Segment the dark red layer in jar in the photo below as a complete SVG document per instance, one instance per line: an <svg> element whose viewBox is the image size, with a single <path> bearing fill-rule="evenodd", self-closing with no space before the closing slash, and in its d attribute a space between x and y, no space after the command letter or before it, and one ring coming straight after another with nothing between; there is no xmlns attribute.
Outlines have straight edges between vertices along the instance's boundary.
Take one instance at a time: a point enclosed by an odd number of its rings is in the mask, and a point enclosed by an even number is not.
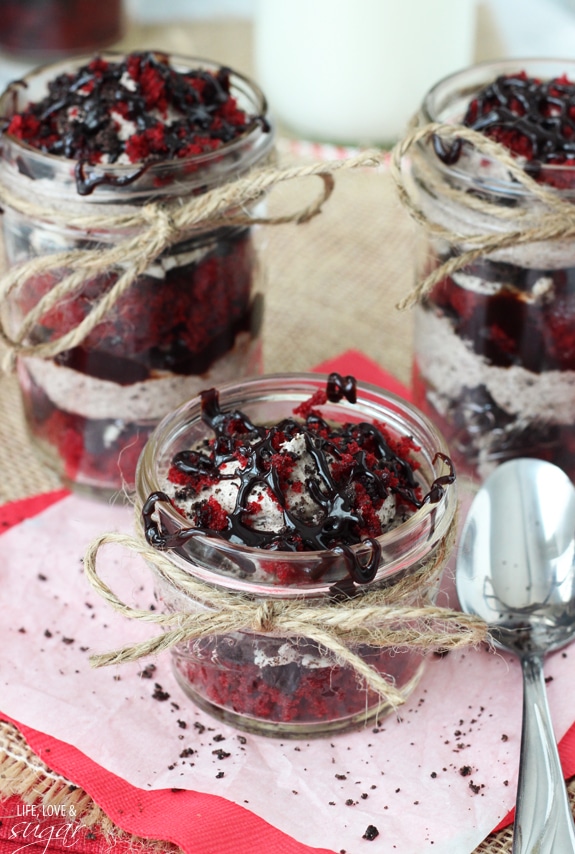
<svg viewBox="0 0 575 854"><path fill-rule="evenodd" d="M132 484L137 462L154 425L111 418L93 419L58 408L40 387L29 378L30 392L24 399L27 424L28 428L37 441L37 446L50 467L56 469L66 481L83 483L89 485L94 483L115 491L123 484Z"/></svg>
<svg viewBox="0 0 575 854"><path fill-rule="evenodd" d="M413 374L413 397L415 402L433 421L445 437L460 478L466 475L475 480L479 466L481 479L487 474L490 467L510 459L521 457L533 457L551 462L563 469L575 481L575 426L571 423L552 423L548 420L546 411L542 410L540 419L523 419L511 414L498 405L485 384L464 387L459 395L449 398L445 405L438 408L435 403L437 389L429 387L416 362ZM486 457L482 459L483 450L487 446Z"/></svg>
<svg viewBox="0 0 575 854"><path fill-rule="evenodd" d="M420 311L418 326L420 335L435 336L435 343L426 342L426 351L417 356L414 365L414 401L434 420L446 439L458 470L475 476L475 466L479 465L484 477L491 466L513 457L532 456L549 460L575 476L575 426L565 403L572 399L575 385L575 268L535 270L483 259L443 280L433 289ZM434 370L433 363L440 360L443 370Z"/></svg>
<svg viewBox="0 0 575 854"><path fill-rule="evenodd" d="M158 408L153 405L156 381L171 375L200 378L222 359L233 355L240 335L249 341L258 337L262 314L261 295L253 295L255 267L254 249L249 230L223 231L207 244L191 241L176 248L173 254L162 258L164 277L144 273L135 282L81 344L56 356L53 362L88 378L107 381L130 392L130 385L147 382L151 414ZM135 415L131 420L128 414L113 416L105 400L100 418L85 417L72 392L64 409L50 400L50 386L43 390L36 386L27 404L27 414L32 432L57 450L62 472L68 480L105 477L110 484L132 483L137 459L157 418L152 414L147 420ZM78 296L60 304L46 313L34 330L34 340L39 343L61 335L77 326L114 283L115 277L109 276L89 281ZM51 275L26 281L20 305L25 312L55 284ZM244 370L245 350L243 345L240 360ZM185 262L186 257L197 255L198 261ZM182 266L170 266L179 259L184 259Z"/></svg>
<svg viewBox="0 0 575 854"><path fill-rule="evenodd" d="M58 355L54 361L87 375L125 385L145 380L159 370L184 375L200 375L206 373L216 361L232 349L237 335L242 331L257 336L263 307L252 295L255 266L254 247L248 229L237 231L224 230L208 241L191 241L181 244L157 262L157 276L152 270L139 277L111 308L104 321L97 325L81 344ZM41 318L33 333L34 343L52 340L76 328L89 313L91 309L114 285L119 273L91 280L74 298L58 304ZM57 282L56 276L47 275L26 281L19 302L23 312L29 311Z"/></svg>
<svg viewBox="0 0 575 854"><path fill-rule="evenodd" d="M185 686L189 686L195 697L216 707L215 714L229 712L244 717L242 725L246 726L246 718L281 724L318 724L324 727L330 723L345 722L357 716L363 719L370 709L376 710L381 701L374 692L359 688L357 674L351 668L338 665L305 666L300 659L308 653L310 661L319 656L318 646L308 641L292 647L299 659L285 664L273 665L269 664L259 665L254 662L254 641L252 636L246 636L245 640L233 645L225 638L211 642L211 657L217 657L219 664L215 665L206 660L176 656L175 661L176 670ZM383 675L391 676L398 686L405 686L418 674L422 659L412 653L394 654L368 647L362 647L356 651L371 666Z"/></svg>
<svg viewBox="0 0 575 854"><path fill-rule="evenodd" d="M481 283L476 290L460 285L451 277L445 277L431 292L429 300L449 318L456 333L491 364L503 367L520 365L535 373L551 370L575 370L575 268L553 269L526 269L515 265L482 259L454 276L468 277Z"/></svg>
<svg viewBox="0 0 575 854"><path fill-rule="evenodd" d="M92 50L107 46L118 40L122 34L122 0L25 0L3 0L1 9L2 19L0 30L0 47L6 51L19 54L48 56Z"/></svg>

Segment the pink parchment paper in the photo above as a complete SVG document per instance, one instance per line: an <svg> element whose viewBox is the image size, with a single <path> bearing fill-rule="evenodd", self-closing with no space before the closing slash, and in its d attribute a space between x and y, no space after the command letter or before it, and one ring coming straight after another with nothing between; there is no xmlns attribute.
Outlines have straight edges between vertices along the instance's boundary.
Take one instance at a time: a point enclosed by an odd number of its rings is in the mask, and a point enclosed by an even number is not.
<svg viewBox="0 0 575 854"><path fill-rule="evenodd" d="M516 661L482 649L430 658L424 679L398 717L388 717L377 728L322 740L282 742L251 735L243 735L200 712L181 694L170 672L169 653L158 658L152 680L138 676L148 661L98 670L91 669L88 655L147 637L155 629L118 616L92 590L83 574L82 557L89 540L105 530L132 530L132 514L128 508L105 506L72 495L0 536L0 604L3 613L0 677L2 711L20 722L74 745L104 768L143 789L184 788L219 795L251 811L304 844L353 854L360 851L457 854L470 853L514 804L520 733L521 677ZM105 547L99 562L101 576L127 601L144 608L153 603L150 575L141 559L114 547ZM561 737L574 720L573 647L547 659L548 692L557 736ZM361 837L370 823L379 828L380 836L370 844ZM163 701L153 699L156 683L171 696ZM219 759L219 749L231 755Z"/></svg>

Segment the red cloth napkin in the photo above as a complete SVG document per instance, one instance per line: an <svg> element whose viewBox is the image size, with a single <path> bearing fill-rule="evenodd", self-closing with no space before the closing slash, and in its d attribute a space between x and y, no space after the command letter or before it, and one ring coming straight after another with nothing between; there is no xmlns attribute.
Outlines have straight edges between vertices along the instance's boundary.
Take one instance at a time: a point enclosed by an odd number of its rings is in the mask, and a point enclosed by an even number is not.
<svg viewBox="0 0 575 854"><path fill-rule="evenodd" d="M186 790L161 790L149 791L136 788L103 768L72 746L13 721L36 754L53 770L82 787L105 812L113 822L127 832L146 838L170 841L178 845L188 854L237 854L246 850L245 843L249 839L249 854L335 854L327 849L312 848L298 842L245 809L220 797ZM14 805L9 803L9 813L2 817L1 837L15 840L13 848L5 848L7 854L34 840L34 831L30 829L28 838L23 839L24 823L37 823L39 816L25 818L15 815ZM86 830L75 837L73 847L68 843L65 848L81 854L108 853L111 847L98 835L94 841ZM41 826L61 825L66 823L42 816ZM57 840L52 840L47 851L61 850L53 847ZM114 851L123 854L125 849L114 846Z"/></svg>
<svg viewBox="0 0 575 854"><path fill-rule="evenodd" d="M136 788L103 768L69 744L13 721L32 749L49 767L85 790L119 828L138 836L172 841L190 854L236 854L246 851L246 839L252 854L334 854L326 849L311 848L295 840L244 808L217 796L190 791L157 790L149 791ZM65 832L70 816L59 819L45 815L22 816L24 806L20 798L11 798L0 805L0 854L12 854L26 845L27 854L75 850L79 854L102 854L110 848L100 834L83 827L73 839ZM375 363L357 351L349 351L318 366L315 370L322 373L337 371L383 387L409 400L409 391L393 377L385 372ZM0 531L36 514L67 495L66 489L6 504L0 508ZM565 777L575 776L575 724L560 742L559 749ZM130 845L119 843L113 847L120 854L127 854ZM511 811L495 830L506 827L514 818Z"/></svg>

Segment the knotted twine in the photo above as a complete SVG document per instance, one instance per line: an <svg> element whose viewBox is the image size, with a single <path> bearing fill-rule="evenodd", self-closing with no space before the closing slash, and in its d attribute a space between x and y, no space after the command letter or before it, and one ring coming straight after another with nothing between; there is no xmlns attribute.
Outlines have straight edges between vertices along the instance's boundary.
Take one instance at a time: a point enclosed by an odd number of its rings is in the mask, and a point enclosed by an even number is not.
<svg viewBox="0 0 575 854"><path fill-rule="evenodd" d="M439 281L470 264L478 258L503 249L535 242L563 240L575 236L575 206L564 198L555 190L532 179L505 146L466 126L429 123L422 127L411 128L403 139L396 144L391 154L390 169L400 200L412 218L432 236L444 240L454 249L456 254L430 272L399 304L400 309L410 307L422 300ZM447 182L441 169L430 167L421 149L421 144L429 144L435 136L447 144L461 141L471 144L479 155L483 155L506 169L513 181L540 203L535 213L532 204L521 207L510 207L470 192L463 187ZM417 190L410 166L417 163L418 180L425 185L426 192L436 198L438 204L455 204L462 211L483 214L506 226L502 232L472 233L452 230L431 219L417 202Z"/></svg>
<svg viewBox="0 0 575 854"><path fill-rule="evenodd" d="M262 224L306 223L318 214L334 190L334 172L361 167L378 167L383 161L383 153L367 151L351 158L283 168L269 167L251 171L245 176L186 200L177 199L169 203L149 203L126 213L98 213L71 216L69 211L24 198L0 184L0 206L11 208L26 216L68 227L72 226L82 232L108 230L138 231L107 248L72 249L33 258L11 269L0 278L0 340L5 351L0 366L6 372L13 371L17 356L53 357L67 349L78 346L109 313L120 298L140 275L168 248L197 226L213 228ZM73 296L88 280L117 269L123 270L112 287L98 300L80 323L68 332L45 342L31 343L27 340L31 331L45 313L62 301ZM324 186L317 198L301 210L275 217L250 216L246 209L278 184L316 175ZM39 275L63 270L69 270L38 302L25 316L16 332L12 332L8 314L9 297L28 280Z"/></svg>
<svg viewBox="0 0 575 854"><path fill-rule="evenodd" d="M353 668L359 679L394 708L406 701L401 692L387 677L365 662L352 648L360 644L383 648L445 651L478 644L487 638L487 625L478 618L456 611L431 605L413 606L413 598L426 599L425 594L437 581L454 541L456 525L454 520L449 531L426 562L415 572L386 587L362 590L359 595L339 601L332 599L256 599L246 594L202 582L170 560L168 556L149 546L142 537L106 532L90 542L84 558L86 576L98 594L123 616L160 626L165 632L148 640L108 652L92 655L89 660L95 668L132 661L162 652L184 642L238 631L291 638L309 638L331 653L339 664ZM162 580L188 596L206 611L165 613L138 609L123 602L98 575L96 568L97 555L102 547L111 544L121 546L143 557Z"/></svg>

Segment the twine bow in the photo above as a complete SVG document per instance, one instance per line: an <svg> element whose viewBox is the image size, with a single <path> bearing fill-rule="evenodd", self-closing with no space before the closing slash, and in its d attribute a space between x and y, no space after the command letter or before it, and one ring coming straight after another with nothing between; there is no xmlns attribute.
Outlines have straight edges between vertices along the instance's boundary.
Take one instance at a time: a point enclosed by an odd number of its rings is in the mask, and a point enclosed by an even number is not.
<svg viewBox="0 0 575 854"><path fill-rule="evenodd" d="M400 200L412 218L432 236L443 240L456 249L456 254L431 272L399 304L399 308L408 308L420 301L442 279L463 268L482 256L507 248L542 241L554 241L571 238L575 235L575 205L566 200L555 190L536 181L527 174L520 164L503 145L468 127L431 122L423 127L410 129L406 135L393 149L390 162L390 169ZM459 185L453 181L447 182L438 159L437 166L430 166L422 154L421 143L428 145L434 136L447 144L462 141L471 144L477 152L504 167L513 181L540 203L535 213L532 205L509 207L498 202L493 189L488 191L495 200L491 201L487 196L469 192L461 172ZM417 201L418 191L417 182L435 199L438 206L444 203L458 207L462 220L465 213L483 214L497 223L498 232L453 231L429 216ZM410 166L416 164L418 174L416 180L410 172Z"/></svg>
<svg viewBox="0 0 575 854"><path fill-rule="evenodd" d="M340 170L378 166L384 158L380 152L368 151L347 160L323 162L300 166L254 170L243 177L198 196L165 204L151 203L121 214L99 213L74 216L72 224L80 233L107 230L125 231L129 235L111 247L69 250L33 258L9 270L0 280L0 338L5 350L1 365L5 372L13 370L17 355L49 358L80 344L109 313L119 299L140 275L168 248L197 226L218 227L263 224L305 223L317 215L331 195L334 187L334 173ZM122 271L113 285L95 304L75 329L45 342L29 343L30 332L44 314L63 300L72 298L88 280L116 270ZM300 210L277 217L251 216L248 208L273 187L281 183L312 176L319 178L324 186L317 198ZM11 333L7 307L10 296L27 281L39 275L59 271L67 271L25 316L16 332ZM24 215L70 228L71 215L64 210L24 199L4 186L0 186L0 206L11 208Z"/></svg>
<svg viewBox="0 0 575 854"><path fill-rule="evenodd" d="M90 656L91 665L98 667L132 661L161 652L188 641L235 632L244 632L296 638L309 638L331 654L340 664L352 667L360 678L383 699L395 707L405 702L401 691L387 678L365 662L352 648L362 643L374 647L451 650L464 646L475 645L486 639L487 629L483 621L456 611L431 605L415 606L410 603L416 593L426 590L437 578L454 535L454 524L449 536L426 566L413 576L407 576L390 587L370 590L345 601L292 599L256 600L245 594L209 585L194 578L163 554L152 548L141 538L115 533L104 533L91 542L85 554L84 563L86 576L98 594L113 608L127 617L160 626L165 632L148 640L108 652ZM161 578L195 601L201 608L196 612L161 613L134 608L122 602L96 572L96 558L101 548L108 544L119 545L143 557Z"/></svg>

